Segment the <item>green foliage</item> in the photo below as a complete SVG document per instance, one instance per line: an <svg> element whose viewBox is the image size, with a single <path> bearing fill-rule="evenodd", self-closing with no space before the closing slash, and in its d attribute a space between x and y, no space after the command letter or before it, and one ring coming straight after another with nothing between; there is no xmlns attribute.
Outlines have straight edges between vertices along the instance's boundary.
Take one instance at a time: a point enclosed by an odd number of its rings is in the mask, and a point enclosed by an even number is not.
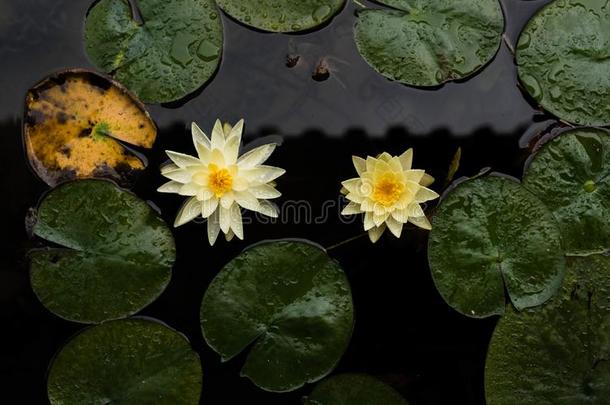
<svg viewBox="0 0 610 405"><path fill-rule="evenodd" d="M250 248L227 264L210 285L204 296L201 308L201 326L206 341L225 361L250 347L242 373L260 387L266 390L280 392L294 390L309 382L314 382L328 374L335 366L349 344L353 326L353 312L350 288L344 273L337 263L329 258L324 250L309 243L292 241L263 243Z"/></svg>
<svg viewBox="0 0 610 405"><path fill-rule="evenodd" d="M111 182L103 180L81 180L63 184L52 190L43 200L38 208L36 222L33 229L34 234L57 246L45 249L37 249L30 252L31 264L30 274L32 287L43 305L57 315L69 320L85 323L94 323L130 316L155 300L164 290L171 278L171 270L175 257L174 240L171 231L148 204L129 192L120 189Z"/></svg>

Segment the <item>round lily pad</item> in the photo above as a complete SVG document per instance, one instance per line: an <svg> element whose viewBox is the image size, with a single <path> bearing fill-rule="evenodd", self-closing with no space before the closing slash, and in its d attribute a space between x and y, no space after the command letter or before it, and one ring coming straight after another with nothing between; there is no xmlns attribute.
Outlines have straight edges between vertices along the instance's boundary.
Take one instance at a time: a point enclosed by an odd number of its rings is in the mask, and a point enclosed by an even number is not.
<svg viewBox="0 0 610 405"><path fill-rule="evenodd" d="M607 405L610 398L610 257L593 256L569 258L567 274L560 293L544 306L519 313L511 310L499 321L490 344L486 365L485 380L487 403L491 405L550 405L561 404L584 405Z"/></svg>
<svg viewBox="0 0 610 405"><path fill-rule="evenodd" d="M408 405L408 402L396 391L388 385L373 377L362 374L341 374L329 378L319 383L310 395L303 400L304 405L359 405L363 404L370 405Z"/></svg>
<svg viewBox="0 0 610 405"><path fill-rule="evenodd" d="M554 295L559 288L565 272L565 260L558 226L552 215L540 200L515 181L504 177L490 176L469 180L460 184L444 198L434 216L429 242L428 258L434 281L439 292L449 305L464 315L478 318L504 313L507 299L519 310L542 304Z"/></svg>
<svg viewBox="0 0 610 405"><path fill-rule="evenodd" d="M213 76L220 62L223 42L223 30L219 12L213 0L136 0L142 22L135 18L128 0L100 0L89 11L85 25L85 43L87 52L92 62L99 68L112 74L146 103L158 103L176 101L197 90Z"/></svg>
<svg viewBox="0 0 610 405"><path fill-rule="evenodd" d="M32 233L55 245L51 248L30 250L31 265L30 274L32 288L45 307L62 318L83 323L94 323L130 316L155 300L165 289L171 278L171 270L175 257L174 239L169 228L149 205L132 194L119 188L109 181L89 179L66 183L52 190L39 204Z"/></svg>
<svg viewBox="0 0 610 405"><path fill-rule="evenodd" d="M583 1L579 0L561 0L551 2L534 15L522 32L518 42L517 53L518 70L520 79L528 93L545 109L563 120L582 125L602 126L610 124L610 34L610 10L606 1L600 0Z"/></svg>
<svg viewBox="0 0 610 405"><path fill-rule="evenodd" d="M327 22L343 8L346 0L217 0L218 5L228 14L240 22L249 26L266 31L277 32L297 32L314 28Z"/></svg>
<svg viewBox="0 0 610 405"><path fill-rule="evenodd" d="M195 405L199 403L202 386L202 374L200 358L183 335L157 321L145 319L127 319L108 322L100 325L88 328L71 339L56 356L50 367L47 385L49 401L53 405L112 404L165 405Z"/></svg>
<svg viewBox="0 0 610 405"><path fill-rule="evenodd" d="M210 347L220 354L224 362L245 350L250 349L241 373L260 387L269 391L282 392L296 389L308 382L314 382L325 376L333 369L348 346L353 328L353 310L350 288L346 277L339 265L329 257L324 250L310 243L293 241L263 243L250 248L228 263L212 282L205 294L201 308L201 325L204 337Z"/></svg>
<svg viewBox="0 0 610 405"><path fill-rule="evenodd" d="M376 2L392 7L389 9L365 9L359 11L354 33L357 46L362 56L374 69L387 78L414 86L436 86L449 81L463 79L471 75L490 62L499 49L504 28L504 19L502 10L498 0L381 0Z"/></svg>
<svg viewBox="0 0 610 405"><path fill-rule="evenodd" d="M120 84L108 78L87 70L69 70L56 73L46 78L27 92L23 135L28 159L33 169L41 179L51 186L77 178L100 177L109 178L128 186L146 166L145 161L129 149L123 143L144 148L152 148L158 130L143 105Z"/></svg>
<svg viewBox="0 0 610 405"><path fill-rule="evenodd" d="M560 227L565 249L568 254L579 255L604 252L610 250L610 133L601 129L584 128L567 131L545 144L534 156L526 171L523 184L527 188L544 202L554 215Z"/></svg>

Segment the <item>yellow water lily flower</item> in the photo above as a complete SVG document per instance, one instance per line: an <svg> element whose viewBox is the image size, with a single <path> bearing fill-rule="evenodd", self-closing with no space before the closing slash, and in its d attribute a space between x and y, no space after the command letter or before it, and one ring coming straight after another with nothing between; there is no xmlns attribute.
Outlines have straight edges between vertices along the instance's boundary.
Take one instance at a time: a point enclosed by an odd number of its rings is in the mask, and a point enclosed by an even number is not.
<svg viewBox="0 0 610 405"><path fill-rule="evenodd" d="M387 228L398 238L401 236L403 225L409 222L419 227L430 230L431 226L420 204L438 198L439 194L427 188L435 180L423 170L412 169L413 150L409 149L400 156L392 156L385 152L376 158L370 156L365 159L355 156L352 159L359 177L344 181L342 192L350 202L342 211L342 215L364 214L364 228L368 233L370 240L375 244Z"/></svg>
<svg viewBox="0 0 610 405"><path fill-rule="evenodd" d="M228 124L222 125L218 119L213 128L211 139L193 122L192 127L192 138L198 157L171 151L165 151L173 163L164 166L161 170L163 176L172 180L159 188L158 192L173 193L190 197L183 206L177 215L174 226L178 227L200 216L207 219L207 230L209 243L213 246L221 230L229 241L235 236L243 240L243 228L241 208L257 212L270 217L278 217L278 208L267 200L281 196L275 187L273 181L285 173L285 169L263 165L276 148L277 144L271 143L260 146L240 156L239 152L244 124L244 120L240 120L234 127Z"/></svg>

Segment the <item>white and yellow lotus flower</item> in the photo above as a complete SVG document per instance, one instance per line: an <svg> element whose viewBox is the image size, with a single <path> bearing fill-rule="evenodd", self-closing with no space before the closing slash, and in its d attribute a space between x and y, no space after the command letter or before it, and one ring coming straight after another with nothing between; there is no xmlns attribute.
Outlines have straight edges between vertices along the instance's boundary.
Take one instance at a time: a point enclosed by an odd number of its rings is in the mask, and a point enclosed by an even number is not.
<svg viewBox="0 0 610 405"><path fill-rule="evenodd" d="M171 180L159 188L158 192L173 193L190 197L183 206L177 215L174 226L178 227L200 216L208 220L207 229L209 243L213 246L221 230L229 241L235 236L243 240L243 228L241 208L257 212L272 217L278 217L278 209L267 200L281 196L272 182L286 172L280 168L263 165L276 148L277 144L271 143L260 146L240 156L239 151L244 123L242 119L234 126L227 124L223 125L217 120L213 129L211 139L193 122L192 127L192 138L198 157L170 151L166 151L172 163L161 168L162 175Z"/></svg>
<svg viewBox="0 0 610 405"><path fill-rule="evenodd" d="M387 228L398 238L401 236L403 225L409 222L419 227L430 230L431 226L420 204L438 198L438 194L426 187L434 182L433 178L421 170L412 169L413 150L409 149L400 156L392 156L386 152L375 158L370 156L365 159L353 156L352 160L359 177L344 181L342 192L350 202L342 211L342 215L364 214L364 228L373 243L377 242Z"/></svg>

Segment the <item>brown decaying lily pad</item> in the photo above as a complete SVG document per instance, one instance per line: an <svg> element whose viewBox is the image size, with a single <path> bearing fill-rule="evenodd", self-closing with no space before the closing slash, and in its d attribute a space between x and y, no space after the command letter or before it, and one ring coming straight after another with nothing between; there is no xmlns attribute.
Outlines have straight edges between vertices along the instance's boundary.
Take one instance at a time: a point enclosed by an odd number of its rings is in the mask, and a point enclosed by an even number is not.
<svg viewBox="0 0 610 405"><path fill-rule="evenodd" d="M110 178L124 185L129 185L146 164L142 157L126 147L123 143L142 148L151 148L156 138L157 128L141 102L120 84L106 77L87 70L67 70L50 75L27 92L23 134L27 155L33 169L43 181L52 186L64 181L76 178L103 177Z"/></svg>

